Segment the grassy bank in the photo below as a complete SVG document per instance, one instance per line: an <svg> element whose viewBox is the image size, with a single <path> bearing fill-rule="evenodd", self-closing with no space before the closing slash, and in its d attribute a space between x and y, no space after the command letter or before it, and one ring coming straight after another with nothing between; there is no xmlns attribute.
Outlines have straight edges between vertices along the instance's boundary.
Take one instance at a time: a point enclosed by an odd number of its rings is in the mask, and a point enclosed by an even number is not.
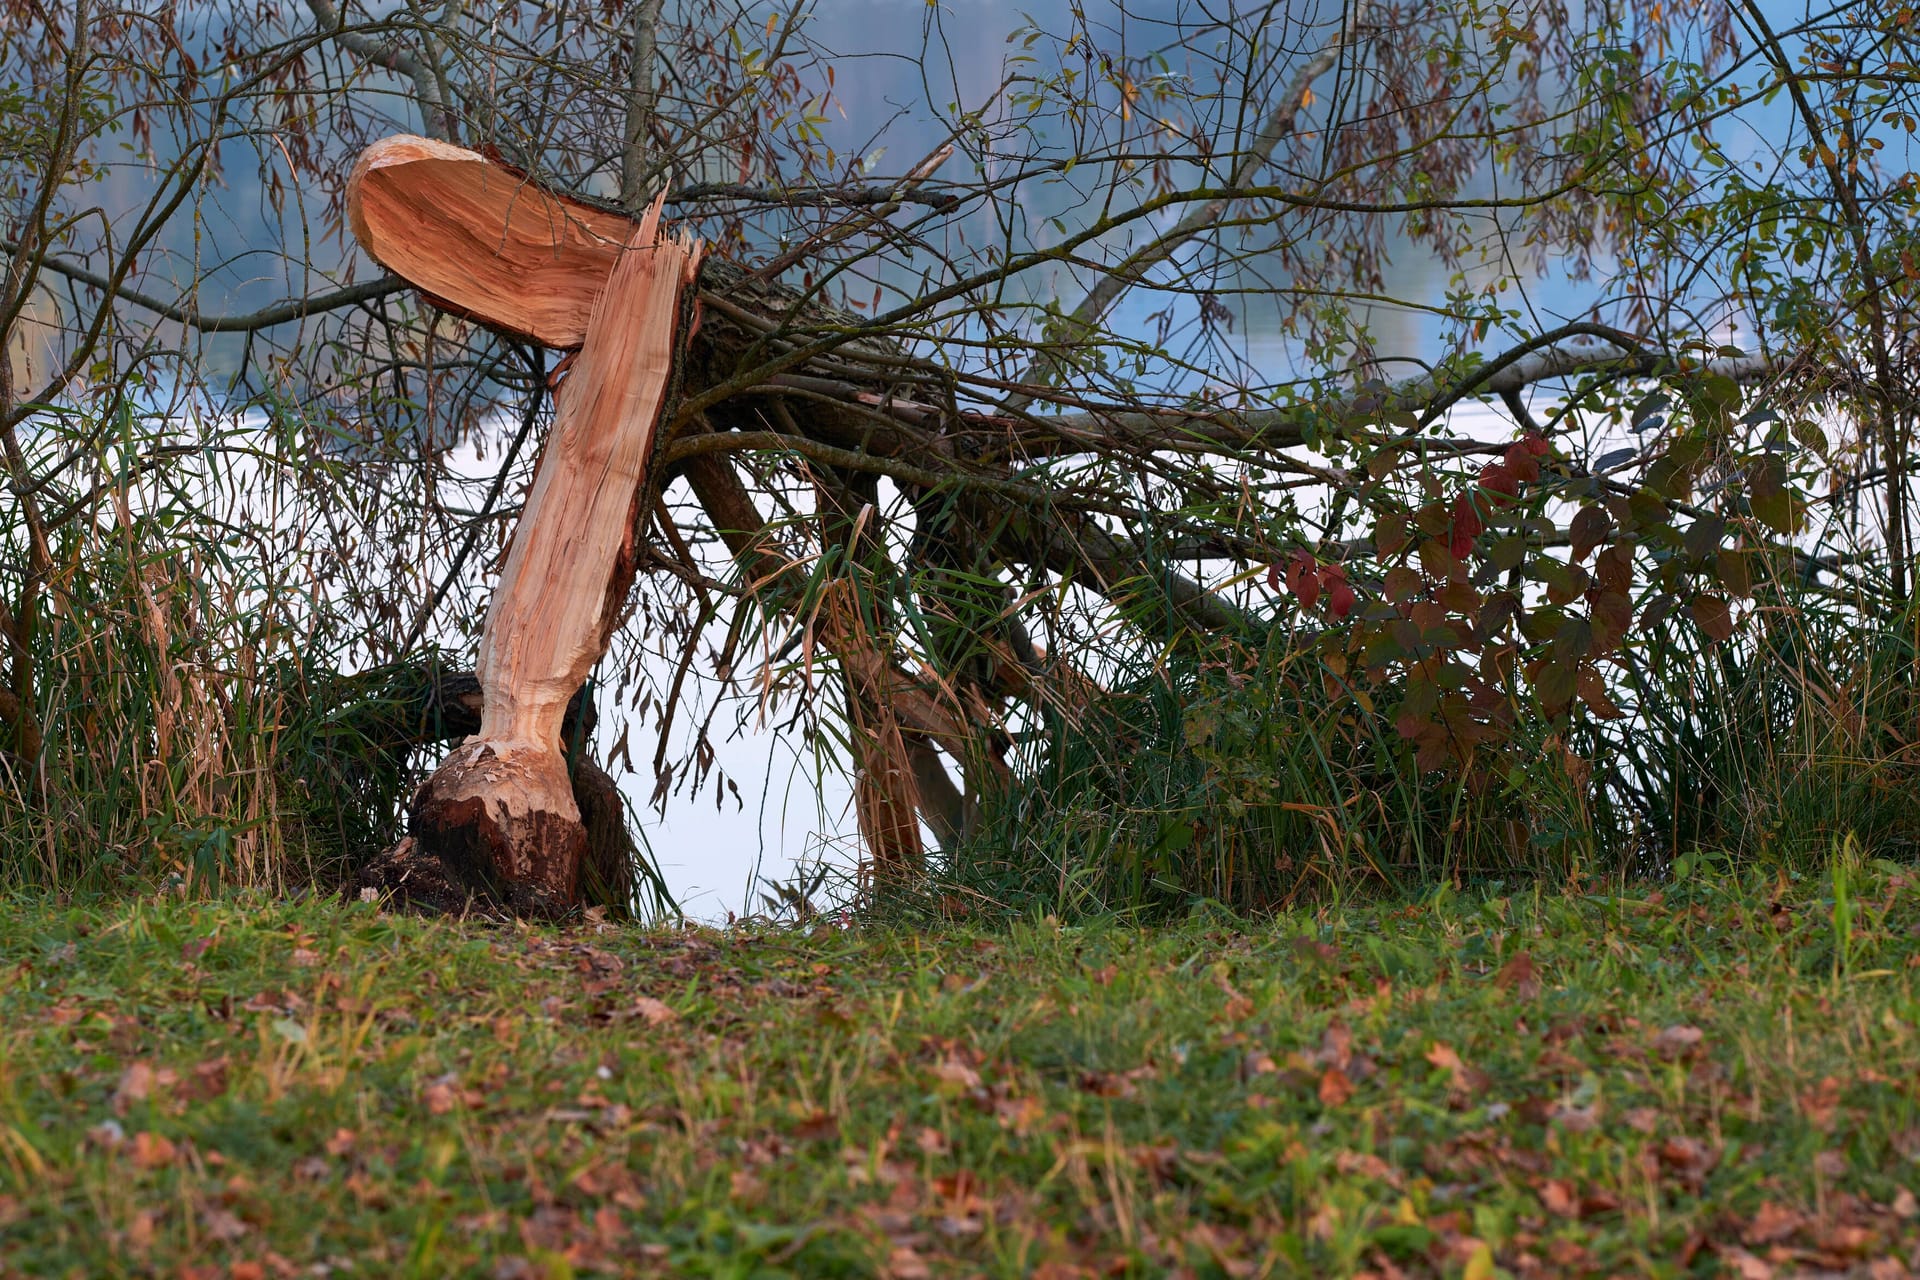
<svg viewBox="0 0 1920 1280"><path fill-rule="evenodd" d="M1665 891L1571 898L1442 895L1414 905L1327 910L1250 928L1208 917L1156 932L1032 923L1006 931L643 932L590 925L563 931L395 918L370 905L254 899L63 906L16 898L0 948L0 1275L180 1275L928 1275L1769 1274L1812 1268L1900 1276L1920 1246L1918 1081L1920 1077L1920 885L1909 872L1843 863L1826 881L1734 883L1704 871Z"/></svg>

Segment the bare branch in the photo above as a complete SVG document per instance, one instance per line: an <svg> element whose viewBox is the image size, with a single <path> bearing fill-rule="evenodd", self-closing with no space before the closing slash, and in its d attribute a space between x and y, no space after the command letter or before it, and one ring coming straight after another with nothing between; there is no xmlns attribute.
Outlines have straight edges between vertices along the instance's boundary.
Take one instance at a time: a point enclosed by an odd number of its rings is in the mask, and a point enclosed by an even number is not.
<svg viewBox="0 0 1920 1280"><path fill-rule="evenodd" d="M420 101L423 124L431 135L447 141L446 113L439 70L404 47L397 36L378 42L363 32L347 30L344 17L330 0L306 0L319 28L332 36L347 50L362 60L405 77L412 82Z"/></svg>
<svg viewBox="0 0 1920 1280"><path fill-rule="evenodd" d="M247 313L232 315L205 315L192 303L172 303L117 284L109 277L51 255L39 263L45 269L89 287L112 293L116 298L203 333L226 332L251 332L398 293L410 288L405 282L391 275L307 298L289 298ZM18 246L12 241L0 236L0 249L12 253Z"/></svg>
<svg viewBox="0 0 1920 1280"><path fill-rule="evenodd" d="M629 211L639 211L647 201L645 186L650 175L648 140L651 134L657 96L655 73L656 26L665 0L637 0L632 13L629 79L621 169L620 203Z"/></svg>
<svg viewBox="0 0 1920 1280"><path fill-rule="evenodd" d="M1102 277L1070 315L1069 333L1076 336L1087 332L1100 322L1118 299L1151 269L1168 259L1179 247L1215 224L1234 198L1230 193L1195 205L1174 227L1138 250ZM1300 111L1307 102L1310 86L1334 66L1341 52L1353 38L1359 6L1366 0L1348 0L1338 30L1322 49L1298 70L1252 144L1234 167L1227 185L1229 192L1248 186L1257 172L1266 165L1279 143L1292 134ZM1017 393L1002 404L1006 411L1016 412L1031 402L1032 396ZM1043 361L1036 361L1018 381L1031 381Z"/></svg>

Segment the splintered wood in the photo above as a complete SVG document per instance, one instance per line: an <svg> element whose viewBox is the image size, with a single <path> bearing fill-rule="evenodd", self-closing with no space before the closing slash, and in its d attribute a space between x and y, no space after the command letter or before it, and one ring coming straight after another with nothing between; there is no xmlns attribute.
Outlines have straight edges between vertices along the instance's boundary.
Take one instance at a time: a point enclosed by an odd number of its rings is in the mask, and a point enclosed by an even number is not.
<svg viewBox="0 0 1920 1280"><path fill-rule="evenodd" d="M440 857L456 872L493 887L522 909L555 910L575 902L585 841L560 738L566 705L604 652L634 573L637 504L644 493L647 464L671 379L681 292L695 278L701 249L686 237L659 234L660 203L656 201L619 256L590 311L581 351L557 392L556 419L486 618L477 671L483 691L481 731L449 756L416 796L411 830L422 851Z"/></svg>
<svg viewBox="0 0 1920 1280"><path fill-rule="evenodd" d="M348 182L348 218L357 240L375 259L447 310L492 328L550 347L572 349L584 343L592 310L635 226L631 219L546 191L518 172L467 149L431 139L401 135L376 142L363 151Z"/></svg>
<svg viewBox="0 0 1920 1280"><path fill-rule="evenodd" d="M465 892L484 887L518 910L561 912L577 900L585 840L559 736L564 707L605 650L634 573L636 514L678 343L679 297L697 272L701 251L685 238L660 235L658 201L641 222L547 191L517 171L473 151L420 137L398 136L368 146L349 179L346 209L356 237L372 256L446 310L527 341L580 352L558 393L556 419L486 620L478 664L483 706L481 732L453 752L414 798L410 837L368 872L368 883L456 906ZM861 830L877 871L918 869L923 857L918 816L928 785L947 787L932 744L958 752L969 739L962 721L893 664L889 645L837 596L815 621L847 678ZM685 472L723 539L758 579L793 567L754 535L765 523L724 458L693 457Z"/></svg>

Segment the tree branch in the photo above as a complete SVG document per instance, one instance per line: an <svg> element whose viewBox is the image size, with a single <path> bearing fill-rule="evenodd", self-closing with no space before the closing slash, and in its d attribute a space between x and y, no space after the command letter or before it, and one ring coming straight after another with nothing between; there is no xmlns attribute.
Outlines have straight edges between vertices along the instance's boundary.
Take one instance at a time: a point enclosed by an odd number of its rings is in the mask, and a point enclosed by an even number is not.
<svg viewBox="0 0 1920 1280"><path fill-rule="evenodd" d="M74 263L49 256L41 259L41 268L106 293L200 332L249 332L400 292L411 287L404 281L391 275L310 298L290 298L248 313L226 316L205 316L195 304L171 303L115 283L111 278ZM15 252L18 247L15 242L0 236L0 251Z"/></svg>
<svg viewBox="0 0 1920 1280"><path fill-rule="evenodd" d="M657 95L654 67L656 48L656 27L665 0L637 0L633 8L628 94L623 143L620 202L632 214L645 207L647 193L645 189L650 172L648 148Z"/></svg>
<svg viewBox="0 0 1920 1280"><path fill-rule="evenodd" d="M1168 259L1180 246L1214 225L1235 197L1231 193L1195 205L1173 228L1145 245L1106 273L1091 289L1069 317L1068 333L1071 339L1084 335L1100 322L1118 299L1150 270ZM1296 73L1249 149L1241 155L1226 185L1230 193L1249 185L1254 175L1267 164L1279 143L1293 133L1299 112L1307 102L1311 84L1333 67L1340 53L1353 38L1358 10L1364 0L1348 0L1338 30L1325 46ZM1032 397L1018 392L1001 405L1005 411L1016 412L1031 402ZM1046 357L1034 362L1018 381L1031 381Z"/></svg>
<svg viewBox="0 0 1920 1280"><path fill-rule="evenodd" d="M396 35L383 42L375 40L363 32L346 30L344 17L329 0L306 0L318 27L338 41L343 48L367 62L405 77L413 83L421 104L423 126L432 137L448 141L445 105L440 91L437 68L428 65L404 47Z"/></svg>

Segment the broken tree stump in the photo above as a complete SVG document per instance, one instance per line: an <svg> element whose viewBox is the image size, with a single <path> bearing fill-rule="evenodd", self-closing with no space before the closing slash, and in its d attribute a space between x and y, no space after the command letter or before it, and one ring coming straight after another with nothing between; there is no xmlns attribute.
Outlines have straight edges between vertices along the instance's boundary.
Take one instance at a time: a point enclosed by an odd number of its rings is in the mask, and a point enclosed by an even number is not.
<svg viewBox="0 0 1920 1280"><path fill-rule="evenodd" d="M644 484L646 462L670 382L681 290L690 282L700 254L690 241L659 236L657 203L634 234L594 307L577 361L557 392L556 420L486 618L477 665L483 705L480 732L453 752L417 794L411 813L411 832L423 852L437 856L458 873L490 887L516 909L550 913L569 909L577 900L586 842L559 733L567 702L605 651L615 617L633 576L634 507Z"/></svg>
<svg viewBox="0 0 1920 1280"><path fill-rule="evenodd" d="M453 310L526 337L580 348L556 394L556 416L485 620L477 667L482 707L479 732L455 749L418 791L411 806L408 860L438 862L459 881L486 889L515 911L559 915L577 905L588 840L563 751L561 726L567 704L604 652L634 573L636 515L645 490L647 463L671 383L684 291L696 277L701 251L692 239L661 234L659 200L638 224L603 214L592 231L537 188L467 152L423 139L398 138L367 149L349 182L349 219L368 252ZM597 282L563 252L591 243L586 260L606 264Z"/></svg>

